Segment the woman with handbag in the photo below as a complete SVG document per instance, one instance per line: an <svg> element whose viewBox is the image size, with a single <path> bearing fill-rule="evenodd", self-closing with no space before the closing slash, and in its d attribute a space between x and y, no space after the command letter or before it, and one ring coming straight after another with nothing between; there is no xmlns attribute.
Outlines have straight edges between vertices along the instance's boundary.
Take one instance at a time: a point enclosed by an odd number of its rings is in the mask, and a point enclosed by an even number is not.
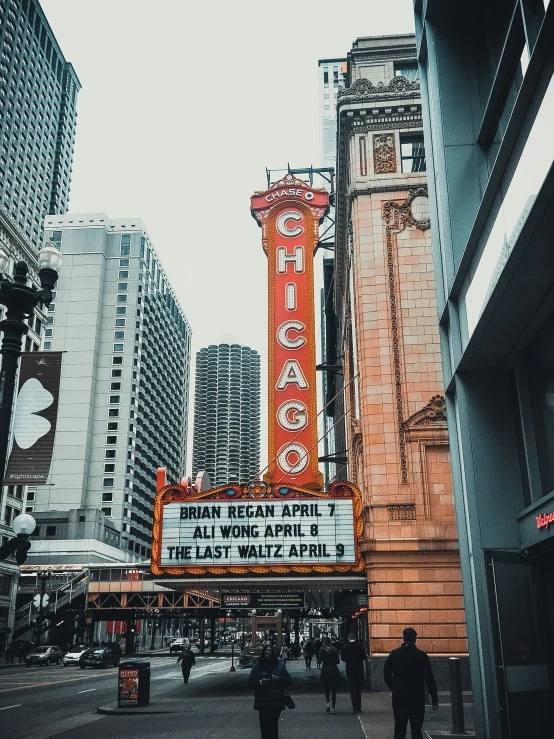
<svg viewBox="0 0 554 739"><path fill-rule="evenodd" d="M331 641L329 637L324 637L322 646L318 656L318 661L322 664L320 678L324 686L326 699L326 711L336 715L335 707L336 703L336 690L341 681L341 674L338 666L340 662L340 657L336 648L331 645Z"/></svg>
<svg viewBox="0 0 554 739"><path fill-rule="evenodd" d="M270 645L265 645L262 650L259 660L252 668L248 681L248 686L255 689L254 709L258 711L261 735L261 739L278 739L278 733L280 713L285 707L286 694L285 686L291 683L291 679L282 660L277 657Z"/></svg>

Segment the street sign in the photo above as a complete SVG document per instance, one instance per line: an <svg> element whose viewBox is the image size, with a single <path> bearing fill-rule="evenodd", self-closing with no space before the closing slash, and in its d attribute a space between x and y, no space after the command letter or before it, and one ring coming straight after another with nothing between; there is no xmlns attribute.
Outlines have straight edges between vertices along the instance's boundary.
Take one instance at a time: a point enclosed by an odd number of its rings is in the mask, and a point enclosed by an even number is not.
<svg viewBox="0 0 554 739"><path fill-rule="evenodd" d="M254 609L258 610L287 609L305 609L305 596L304 592L271 593L254 593L222 593L222 608L235 609Z"/></svg>
<svg viewBox="0 0 554 739"><path fill-rule="evenodd" d="M32 605L36 610L40 610L41 604L41 594L36 594L32 600ZM45 608L49 605L49 595L45 593L42 597L42 607Z"/></svg>

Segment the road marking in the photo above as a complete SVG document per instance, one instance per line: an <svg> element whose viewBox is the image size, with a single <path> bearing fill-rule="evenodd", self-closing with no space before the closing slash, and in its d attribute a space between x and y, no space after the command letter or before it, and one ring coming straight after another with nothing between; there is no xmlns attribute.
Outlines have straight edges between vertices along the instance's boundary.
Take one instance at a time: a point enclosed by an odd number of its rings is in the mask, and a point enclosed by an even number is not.
<svg viewBox="0 0 554 739"><path fill-rule="evenodd" d="M0 711L7 710L12 708L21 706L23 704L15 704L13 705L1 708L0 707Z"/></svg>
<svg viewBox="0 0 554 739"><path fill-rule="evenodd" d="M59 723L47 727L40 731L33 733L27 735L28 739L48 739L71 730L98 720L105 719L104 715L91 714L87 716L80 716L73 719L64 720L62 725Z"/></svg>
<svg viewBox="0 0 554 739"><path fill-rule="evenodd" d="M97 690L94 688L90 688L92 689L87 689L82 691L78 691L78 693L85 693Z"/></svg>
<svg viewBox="0 0 554 739"><path fill-rule="evenodd" d="M368 736L366 732L362 722L360 716L358 715L359 722L363 732L365 739L368 739Z"/></svg>

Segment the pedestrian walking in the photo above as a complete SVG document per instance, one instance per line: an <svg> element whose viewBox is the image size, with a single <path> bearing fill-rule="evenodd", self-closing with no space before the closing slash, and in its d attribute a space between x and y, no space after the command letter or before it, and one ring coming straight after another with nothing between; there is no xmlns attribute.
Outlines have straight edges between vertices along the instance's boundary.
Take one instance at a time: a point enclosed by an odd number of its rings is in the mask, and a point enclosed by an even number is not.
<svg viewBox="0 0 554 739"><path fill-rule="evenodd" d="M431 697L433 711L437 710L439 706L436 684L428 655L416 646L417 632L412 628L406 628L403 632L403 644L389 654L384 666L384 679L392 694L392 705L395 722L394 739L405 739L408 721L410 725L412 739L423 739L422 728L425 715L425 683Z"/></svg>
<svg viewBox="0 0 554 739"><path fill-rule="evenodd" d="M283 661L276 656L270 646L266 644L263 648L258 661L252 668L248 681L248 686L255 688L254 710L258 710L261 739L278 739L279 720L281 712L285 707L285 687L292 681Z"/></svg>
<svg viewBox="0 0 554 739"><path fill-rule="evenodd" d="M318 655L318 664L321 664L321 673L320 678L324 686L326 701L326 712L335 714L336 699L337 687L340 683L341 677L339 668L340 658L339 654L335 647L331 645L331 641L329 637L324 637L321 649Z"/></svg>
<svg viewBox="0 0 554 739"><path fill-rule="evenodd" d="M290 657L290 650L287 644L283 644L280 655L281 659L284 663L284 664L286 668L287 661Z"/></svg>
<svg viewBox="0 0 554 739"><path fill-rule="evenodd" d="M182 652L177 659L177 663L181 662L181 666L184 684L188 684L189 679L191 670L193 666L195 666L196 662L194 653L192 651L190 644L184 645L184 647Z"/></svg>
<svg viewBox="0 0 554 739"><path fill-rule="evenodd" d="M15 653L14 646L10 643L7 647L5 653L6 664L14 664Z"/></svg>
<svg viewBox="0 0 554 739"><path fill-rule="evenodd" d="M320 666L320 662L319 657L321 649L323 644L322 640L318 639L317 638L314 644L314 645L317 668L321 667Z"/></svg>
<svg viewBox="0 0 554 739"><path fill-rule="evenodd" d="M367 659L367 654L365 650L356 640L355 634L351 633L348 636L348 643L342 648L341 657L346 666L346 674L351 696L352 710L355 714L361 712L361 688L364 678L364 663Z"/></svg>
<svg viewBox="0 0 554 739"><path fill-rule="evenodd" d="M304 643L303 651L305 660L306 669L311 669L311 665L314 654L314 645L313 641L309 640Z"/></svg>

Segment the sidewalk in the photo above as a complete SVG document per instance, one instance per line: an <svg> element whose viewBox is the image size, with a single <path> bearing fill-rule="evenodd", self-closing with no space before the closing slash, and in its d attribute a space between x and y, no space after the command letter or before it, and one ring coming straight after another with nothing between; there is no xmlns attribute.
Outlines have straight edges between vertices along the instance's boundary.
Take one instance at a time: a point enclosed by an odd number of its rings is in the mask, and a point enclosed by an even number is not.
<svg viewBox="0 0 554 739"><path fill-rule="evenodd" d="M245 687L250 669L237 669L236 673L223 672L210 687L191 683L188 700L184 701L180 687L168 695L154 696L151 703L146 706L129 708L118 708L116 703L98 707L98 713L123 715L193 713L199 709L196 701L217 697L226 697L230 699L245 698L250 702L250 691ZM292 714L301 716L308 705L317 707L321 701L321 712L325 711L325 701L317 667L314 660L312 670L306 669L302 659L286 663L293 682L289 690L296 703L296 709ZM362 694L363 711L357 717L367 739L391 739L393 731L393 719L390 695L386 693L367 693ZM446 736L456 739L456 735L450 733L452 729L450 699L449 694L439 693L441 705L438 711L434 712L428 707L424 726L426 739L435 739ZM337 702L337 715L352 715L350 697L345 678L338 691ZM471 736L474 728L473 717L473 707L470 694L464 694L464 699L466 726L466 736Z"/></svg>

